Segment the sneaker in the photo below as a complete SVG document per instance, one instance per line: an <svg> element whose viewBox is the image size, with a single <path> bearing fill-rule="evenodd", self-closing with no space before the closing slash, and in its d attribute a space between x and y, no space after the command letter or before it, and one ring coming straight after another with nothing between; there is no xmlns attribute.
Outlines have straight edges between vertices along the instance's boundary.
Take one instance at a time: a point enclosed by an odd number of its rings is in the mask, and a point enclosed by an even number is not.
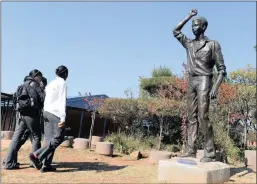
<svg viewBox="0 0 257 184"><path fill-rule="evenodd" d="M20 169L19 165L17 165L11 168L5 168L3 169L10 170L15 170Z"/></svg>
<svg viewBox="0 0 257 184"><path fill-rule="evenodd" d="M35 157L33 153L30 153L29 158L34 167L38 169L39 171L41 168L40 160L39 159Z"/></svg>
<svg viewBox="0 0 257 184"><path fill-rule="evenodd" d="M3 167L4 169L9 170L15 170L20 169L20 163L17 163L14 167L8 168L7 169L4 165ZM5 161L3 159L2 164L5 165Z"/></svg>
<svg viewBox="0 0 257 184"><path fill-rule="evenodd" d="M56 171L56 168L55 168L51 166L46 166L48 167L44 166L40 169L41 174L42 173L47 172L52 172Z"/></svg>
<svg viewBox="0 0 257 184"><path fill-rule="evenodd" d="M211 162L215 162L215 158L205 157L204 157L200 159L200 162L205 163Z"/></svg>
<svg viewBox="0 0 257 184"><path fill-rule="evenodd" d="M186 154L179 156L181 157L185 157L196 158L196 154L194 153L186 153Z"/></svg>

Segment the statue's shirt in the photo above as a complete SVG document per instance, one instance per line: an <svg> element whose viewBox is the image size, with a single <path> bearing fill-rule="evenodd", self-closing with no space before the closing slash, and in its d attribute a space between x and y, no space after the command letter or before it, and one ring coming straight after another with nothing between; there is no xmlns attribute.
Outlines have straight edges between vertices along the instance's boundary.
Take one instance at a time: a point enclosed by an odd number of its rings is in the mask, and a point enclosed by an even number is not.
<svg viewBox="0 0 257 184"><path fill-rule="evenodd" d="M213 70L214 66L216 66L218 73L221 74L226 75L226 68L221 50L220 44L216 41L214 40L210 40L206 37L204 37L204 39L200 41L190 39L185 36L182 32L178 31L173 31L174 35L187 51L187 55L188 71L189 75L194 76L209 76L213 75Z"/></svg>

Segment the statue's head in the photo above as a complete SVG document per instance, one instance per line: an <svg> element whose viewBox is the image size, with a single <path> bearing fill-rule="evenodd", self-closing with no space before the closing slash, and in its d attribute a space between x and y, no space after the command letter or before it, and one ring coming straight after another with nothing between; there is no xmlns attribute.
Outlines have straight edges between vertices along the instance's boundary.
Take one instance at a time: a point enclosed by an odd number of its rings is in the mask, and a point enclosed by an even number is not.
<svg viewBox="0 0 257 184"><path fill-rule="evenodd" d="M200 34L204 33L208 26L208 21L203 17L195 17L192 21L192 31L195 36L199 36Z"/></svg>

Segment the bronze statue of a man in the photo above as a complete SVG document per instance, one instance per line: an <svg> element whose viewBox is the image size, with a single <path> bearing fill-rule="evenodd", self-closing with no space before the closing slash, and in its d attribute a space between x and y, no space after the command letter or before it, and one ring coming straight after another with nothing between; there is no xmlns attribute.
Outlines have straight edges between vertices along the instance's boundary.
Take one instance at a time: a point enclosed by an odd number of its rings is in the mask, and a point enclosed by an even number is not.
<svg viewBox="0 0 257 184"><path fill-rule="evenodd" d="M204 34L205 30L207 29L208 23L204 17L197 17L192 20L192 31L195 36L195 39L189 39L180 31L183 27L193 16L197 15L197 10L193 9L186 18L177 25L173 31L174 35L187 51L187 60L189 78L188 85L187 103L188 113L188 124L187 128L188 136L188 151L185 157L196 157L196 152L195 143L199 126L199 122L203 125L204 141L204 157L199 161L204 162L209 162L214 161L215 156L215 152L213 132L213 128L209 118L209 111L210 99L216 98L218 91L218 89L223 80L226 75L226 67L225 67L220 45L217 41L208 39ZM213 71L214 66L216 66L218 72L218 76L217 80L214 84L212 83Z"/></svg>

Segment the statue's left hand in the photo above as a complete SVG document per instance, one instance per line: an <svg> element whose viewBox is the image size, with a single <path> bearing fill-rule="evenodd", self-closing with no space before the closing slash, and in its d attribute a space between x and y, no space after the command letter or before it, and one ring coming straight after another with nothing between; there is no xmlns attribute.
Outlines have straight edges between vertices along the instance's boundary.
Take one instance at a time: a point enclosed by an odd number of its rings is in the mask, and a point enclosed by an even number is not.
<svg viewBox="0 0 257 184"><path fill-rule="evenodd" d="M216 88L212 88L212 89L210 93L210 98L212 99L216 99L217 98L218 90Z"/></svg>

